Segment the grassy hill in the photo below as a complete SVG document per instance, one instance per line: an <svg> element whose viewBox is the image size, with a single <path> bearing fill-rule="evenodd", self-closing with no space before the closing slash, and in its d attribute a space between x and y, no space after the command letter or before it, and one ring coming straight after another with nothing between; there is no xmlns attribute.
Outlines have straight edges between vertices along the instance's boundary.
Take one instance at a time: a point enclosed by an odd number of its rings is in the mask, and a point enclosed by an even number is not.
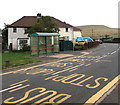
<svg viewBox="0 0 120 105"><path fill-rule="evenodd" d="M117 38L118 36L118 28L112 28L102 25L88 25L84 26L76 26L82 30L82 36L88 36L96 39L97 38L101 37L99 36L110 35L110 37Z"/></svg>

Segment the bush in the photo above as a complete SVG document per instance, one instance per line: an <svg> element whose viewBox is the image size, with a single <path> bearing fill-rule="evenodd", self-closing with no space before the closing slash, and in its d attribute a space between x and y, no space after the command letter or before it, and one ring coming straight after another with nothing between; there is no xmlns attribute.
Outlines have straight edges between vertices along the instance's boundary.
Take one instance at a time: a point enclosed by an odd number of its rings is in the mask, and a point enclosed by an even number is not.
<svg viewBox="0 0 120 105"><path fill-rule="evenodd" d="M21 50L24 51L30 51L30 46L26 44L22 44L21 46Z"/></svg>
<svg viewBox="0 0 120 105"><path fill-rule="evenodd" d="M19 52L17 53L22 52L23 52L23 50L12 50L12 52Z"/></svg>
<svg viewBox="0 0 120 105"><path fill-rule="evenodd" d="M104 43L120 43L120 38L114 38L110 41L104 41Z"/></svg>
<svg viewBox="0 0 120 105"><path fill-rule="evenodd" d="M12 50L12 52L19 52L17 53L21 52L25 52L30 51L30 46L26 44L22 44L24 45L21 45L21 49L19 50Z"/></svg>
<svg viewBox="0 0 120 105"><path fill-rule="evenodd" d="M76 45L75 47L74 45L74 50L82 50L84 47L84 45Z"/></svg>

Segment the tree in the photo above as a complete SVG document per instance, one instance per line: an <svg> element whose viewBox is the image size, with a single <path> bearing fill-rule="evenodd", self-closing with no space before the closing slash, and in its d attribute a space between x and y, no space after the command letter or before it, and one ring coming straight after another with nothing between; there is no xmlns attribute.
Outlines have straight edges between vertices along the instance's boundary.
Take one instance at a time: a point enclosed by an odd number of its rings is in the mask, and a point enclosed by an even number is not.
<svg viewBox="0 0 120 105"><path fill-rule="evenodd" d="M2 49L4 49L2 50L7 49L8 41L8 29L6 23L3 30L2 28Z"/></svg>
<svg viewBox="0 0 120 105"><path fill-rule="evenodd" d="M34 23L31 27L31 28L28 29L24 32L31 34L31 33L40 32L46 32L50 33L59 32L59 29L56 24L52 21L50 16L42 16L37 20L38 21Z"/></svg>
<svg viewBox="0 0 120 105"><path fill-rule="evenodd" d="M8 32L7 25L5 23L4 29L2 31L2 38L3 42L7 44L8 42Z"/></svg>

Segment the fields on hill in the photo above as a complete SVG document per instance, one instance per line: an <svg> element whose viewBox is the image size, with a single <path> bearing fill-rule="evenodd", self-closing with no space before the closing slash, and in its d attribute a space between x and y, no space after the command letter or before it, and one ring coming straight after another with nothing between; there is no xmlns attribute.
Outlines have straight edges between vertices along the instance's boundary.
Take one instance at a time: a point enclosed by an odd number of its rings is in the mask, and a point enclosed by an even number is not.
<svg viewBox="0 0 120 105"><path fill-rule="evenodd" d="M88 36L96 39L97 38L101 37L99 36L110 35L110 37L117 38L118 38L118 29L116 28L110 28L106 26L102 25L88 25L84 26L76 26L82 30L82 36Z"/></svg>

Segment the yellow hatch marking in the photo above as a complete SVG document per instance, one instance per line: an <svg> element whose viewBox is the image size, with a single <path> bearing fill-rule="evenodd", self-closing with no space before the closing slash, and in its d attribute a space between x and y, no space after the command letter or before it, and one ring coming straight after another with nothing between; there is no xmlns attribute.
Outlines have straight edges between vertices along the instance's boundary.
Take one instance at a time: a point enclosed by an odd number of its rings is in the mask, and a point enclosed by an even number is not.
<svg viewBox="0 0 120 105"><path fill-rule="evenodd" d="M19 90L27 87L31 85L26 85L21 87L8 91L11 92L13 92Z"/></svg>
<svg viewBox="0 0 120 105"><path fill-rule="evenodd" d="M24 80L10 85L11 86L12 86L25 82L29 80L27 79L28 80Z"/></svg>
<svg viewBox="0 0 120 105"><path fill-rule="evenodd" d="M113 62L110 60L102 60L100 61L107 62Z"/></svg>
<svg viewBox="0 0 120 105"><path fill-rule="evenodd" d="M84 65L86 66L90 66L92 64L90 63L88 64Z"/></svg>
<svg viewBox="0 0 120 105"><path fill-rule="evenodd" d="M95 62L113 62L110 60L98 60Z"/></svg>
<svg viewBox="0 0 120 105"><path fill-rule="evenodd" d="M86 101L84 105L88 105L88 103L89 103L93 104L97 101L108 91L120 80L120 75L119 75L116 77L104 87L94 95Z"/></svg>
<svg viewBox="0 0 120 105"><path fill-rule="evenodd" d="M100 62L100 60L96 60L98 61L94 61L96 62Z"/></svg>
<svg viewBox="0 0 120 105"><path fill-rule="evenodd" d="M79 68L76 68L69 71L70 72L77 70Z"/></svg>
<svg viewBox="0 0 120 105"><path fill-rule="evenodd" d="M42 75L48 75L54 73L56 71L52 71L52 72L44 74Z"/></svg>
<svg viewBox="0 0 120 105"><path fill-rule="evenodd" d="M69 66L67 67L63 68L66 69L73 67L71 66Z"/></svg>

